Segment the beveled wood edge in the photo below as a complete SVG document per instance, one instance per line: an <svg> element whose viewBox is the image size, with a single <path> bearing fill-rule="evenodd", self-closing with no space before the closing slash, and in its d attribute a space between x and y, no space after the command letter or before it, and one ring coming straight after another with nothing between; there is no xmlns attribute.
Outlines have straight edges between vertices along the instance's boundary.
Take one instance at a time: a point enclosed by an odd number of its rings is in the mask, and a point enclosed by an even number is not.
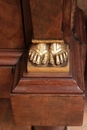
<svg viewBox="0 0 87 130"><path fill-rule="evenodd" d="M11 49L0 49L0 66L11 66L16 65L16 64L20 58L23 54L25 50L19 49L21 50Z"/></svg>
<svg viewBox="0 0 87 130"><path fill-rule="evenodd" d="M74 80L72 79L67 79L69 80L65 79L62 79L61 82L66 83L63 81L67 80L66 81L68 85L66 85L66 84L62 86L62 83L60 83L60 85L53 85L55 81L56 83L56 79L53 83L53 84L46 85L48 84L39 84L41 83L40 81L40 83L36 85L31 83L31 82L35 82L33 81L38 80L37 82L39 82L39 80L37 79L33 80L35 79L31 80L30 78L30 81L27 77L27 79L21 79L18 83L18 84L12 91L12 93L19 94L34 94L32 93L37 94L60 94L58 93L63 94L63 93L66 94L74 94L72 93L76 94L79 93L77 94L82 94L83 92L78 86ZM45 82L47 83L50 81L48 80L46 80L44 79L45 81L44 82L45 83ZM43 79L42 79L40 79L42 82L43 82ZM58 81L57 84L59 84L59 83ZM53 80L51 79L50 79L51 81Z"/></svg>
<svg viewBox="0 0 87 130"><path fill-rule="evenodd" d="M79 94L80 93L73 94L75 93L70 94L72 93L66 94L62 93L64 94L59 93L58 95L58 93L54 94L36 94L32 93L34 94L29 94L28 96L32 96L31 97L35 96L39 96L39 97L43 96L46 97L44 96L53 97L59 97L57 96L62 97L72 97L70 96L75 97L79 97L79 96L83 97L84 102L85 100L85 93ZM17 93L19 94L13 93L9 94L12 96L22 96L20 97L25 96L27 97L27 95L28 94Z"/></svg>
<svg viewBox="0 0 87 130"><path fill-rule="evenodd" d="M17 63L14 67L14 76L13 85L12 89L16 87L14 86L18 86L17 85L21 79L23 74L23 70L24 58L25 53L23 53L21 57L19 59Z"/></svg>
<svg viewBox="0 0 87 130"><path fill-rule="evenodd" d="M12 83L8 85L11 85L8 87L10 87L8 91L7 92L6 88L3 87L5 86L1 86L1 94L0 98L10 98L11 88L12 90L14 77L15 67L16 65L25 51L24 49L0 49L0 67L1 69L5 68L7 71L4 72L4 71L1 73L7 73L9 67L10 69L10 74L12 77L13 78L9 79L9 83L10 82ZM5 83L4 80L8 83L7 81L8 77L6 78L5 76L5 79L2 75L3 81L0 82L3 82L3 85L7 84ZM3 91L5 93L3 96Z"/></svg>

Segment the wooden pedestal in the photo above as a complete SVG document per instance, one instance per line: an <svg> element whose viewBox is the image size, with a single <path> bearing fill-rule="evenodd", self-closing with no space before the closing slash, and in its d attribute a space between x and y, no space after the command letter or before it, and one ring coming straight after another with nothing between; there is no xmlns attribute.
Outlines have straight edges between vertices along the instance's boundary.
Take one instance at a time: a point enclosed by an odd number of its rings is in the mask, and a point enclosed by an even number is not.
<svg viewBox="0 0 87 130"><path fill-rule="evenodd" d="M67 73L27 73L25 68L26 66L26 54L24 54L17 65L15 69L14 77L13 86L11 97L12 108L13 110L15 120L17 124L21 125L23 124L33 126L72 126L81 125L83 120L84 100L84 76L83 71L84 73L84 68L83 64L84 62L82 57L83 49L83 45L80 45L78 41L77 41L72 37L71 36L70 51L70 71ZM20 66L20 70L19 68L18 66ZM18 79L19 76L19 81Z"/></svg>
<svg viewBox="0 0 87 130"><path fill-rule="evenodd" d="M84 92L85 91L84 84L84 72L86 47L85 26L84 21L83 14L81 10L77 9L73 23L74 27L72 31L70 30L71 28L70 16L71 12L71 0L64 1L64 12L62 13L63 17L60 15L63 20L63 28L61 23L60 25L59 32L62 27L63 31L63 37L61 37L65 42L69 43L70 49L69 70L68 72L40 73L42 72L34 73L27 73L27 52L32 39L31 38L32 33L31 24L29 21L31 19L29 10L29 6L30 5L26 4L27 0L23 0L23 8L19 0L9 0L5 1L1 0L0 3L0 13L1 11L0 18L1 16L0 24L1 28L0 29L1 33L0 34L0 108L2 109L0 112L0 121L3 126L1 125L2 129L5 124L10 130L8 123L9 121L12 125L12 129L20 129L20 126L16 127L15 125L21 125L22 129L28 129L32 126L72 126L76 126L81 125L83 120L84 102L85 97ZM23 26L23 22L24 24L25 31L24 33ZM57 39L57 31L55 35ZM59 20L55 19L56 23ZM49 30L48 28L48 32L50 32ZM67 10L68 7L68 12Z"/></svg>

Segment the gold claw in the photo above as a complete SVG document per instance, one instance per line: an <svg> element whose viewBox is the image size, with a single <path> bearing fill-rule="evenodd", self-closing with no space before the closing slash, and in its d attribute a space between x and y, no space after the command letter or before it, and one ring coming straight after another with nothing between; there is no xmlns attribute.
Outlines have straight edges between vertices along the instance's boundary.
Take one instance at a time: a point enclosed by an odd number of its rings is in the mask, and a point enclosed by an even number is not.
<svg viewBox="0 0 87 130"><path fill-rule="evenodd" d="M60 65L60 62L59 57L60 56L56 55L56 64L59 65Z"/></svg>
<svg viewBox="0 0 87 130"><path fill-rule="evenodd" d="M37 65L39 65L41 61L40 60L40 56L38 56L36 62Z"/></svg>
<svg viewBox="0 0 87 130"><path fill-rule="evenodd" d="M63 56L64 55L60 54L60 62L63 63Z"/></svg>
<svg viewBox="0 0 87 130"><path fill-rule="evenodd" d="M42 64L44 64L45 65L48 61L48 55L47 52L44 56L43 61L42 59Z"/></svg>
<svg viewBox="0 0 87 130"><path fill-rule="evenodd" d="M34 52L32 52L30 58L30 60L33 60L34 54Z"/></svg>
<svg viewBox="0 0 87 130"><path fill-rule="evenodd" d="M37 55L36 53L33 60L33 63L36 63Z"/></svg>
<svg viewBox="0 0 87 130"><path fill-rule="evenodd" d="M67 58L66 60L66 53L63 53L64 60L66 63Z"/></svg>
<svg viewBox="0 0 87 130"><path fill-rule="evenodd" d="M60 65L61 64L62 65L66 63L64 62L66 62L68 58L68 54L66 45L65 45L63 41L60 45L60 43L54 43L50 45L50 62L51 64L55 64L56 62L56 65Z"/></svg>
<svg viewBox="0 0 87 130"><path fill-rule="evenodd" d="M48 52L48 45L47 45L44 43L40 44L33 44L30 49L29 54L29 58L32 64L33 62L34 66L35 64L38 65L46 65L48 62L49 53Z"/></svg>
<svg viewBox="0 0 87 130"><path fill-rule="evenodd" d="M54 59L52 53L50 53L50 62L53 66L55 64L54 61Z"/></svg>

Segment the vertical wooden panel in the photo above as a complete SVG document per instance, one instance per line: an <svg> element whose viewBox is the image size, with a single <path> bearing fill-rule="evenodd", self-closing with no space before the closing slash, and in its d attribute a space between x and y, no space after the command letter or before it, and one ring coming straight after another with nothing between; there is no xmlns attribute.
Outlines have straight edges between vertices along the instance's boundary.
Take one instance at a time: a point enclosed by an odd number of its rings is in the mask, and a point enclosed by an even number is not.
<svg viewBox="0 0 87 130"><path fill-rule="evenodd" d="M71 7L72 3L72 0L64 0L64 4L63 15L63 35L64 39L66 42L67 43L71 42L70 41L70 37L71 25L71 9L72 5Z"/></svg>
<svg viewBox="0 0 87 130"><path fill-rule="evenodd" d="M25 41L27 49L31 44L32 34L32 26L31 15L30 4L29 0L22 0L22 5L23 19L24 31Z"/></svg>
<svg viewBox="0 0 87 130"><path fill-rule="evenodd" d="M0 67L0 98L10 98L10 94L12 85L13 78L12 73L12 67Z"/></svg>
<svg viewBox="0 0 87 130"><path fill-rule="evenodd" d="M23 48L24 46L23 30L22 23L21 5L20 0L0 0L0 48Z"/></svg>
<svg viewBox="0 0 87 130"><path fill-rule="evenodd" d="M31 12L32 21L33 29L33 38L36 39L61 39L62 35L61 29L62 27L62 18L63 4L63 0L30 0Z"/></svg>

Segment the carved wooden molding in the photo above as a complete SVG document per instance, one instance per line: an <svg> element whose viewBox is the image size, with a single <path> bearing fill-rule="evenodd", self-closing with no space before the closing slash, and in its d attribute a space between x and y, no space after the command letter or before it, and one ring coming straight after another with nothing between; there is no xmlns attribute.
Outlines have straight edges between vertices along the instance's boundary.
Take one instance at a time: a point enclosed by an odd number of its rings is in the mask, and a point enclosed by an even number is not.
<svg viewBox="0 0 87 130"><path fill-rule="evenodd" d="M5 65L9 66L7 65L11 66L15 65L23 54L24 50L13 50L13 51L10 49L0 49L0 65L4 65L5 67Z"/></svg>
<svg viewBox="0 0 87 130"><path fill-rule="evenodd" d="M18 50L4 49L0 49L0 98L10 98L10 95L13 83L14 75L14 71L16 63L17 64L24 52L24 50Z"/></svg>

